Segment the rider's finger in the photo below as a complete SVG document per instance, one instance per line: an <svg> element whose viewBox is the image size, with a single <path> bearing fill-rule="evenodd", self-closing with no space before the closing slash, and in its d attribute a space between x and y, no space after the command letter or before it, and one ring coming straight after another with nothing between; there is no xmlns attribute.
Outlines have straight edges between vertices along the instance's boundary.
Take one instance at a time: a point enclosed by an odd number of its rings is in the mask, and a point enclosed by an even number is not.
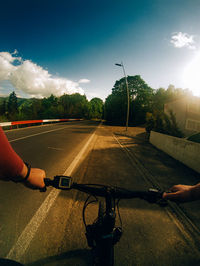
<svg viewBox="0 0 200 266"><path fill-rule="evenodd" d="M163 196L164 199L175 200L178 198L179 198L179 191L171 193L167 193L165 192L164 191Z"/></svg>
<svg viewBox="0 0 200 266"><path fill-rule="evenodd" d="M169 189L170 194L172 192L176 192L180 190L180 185L175 185Z"/></svg>

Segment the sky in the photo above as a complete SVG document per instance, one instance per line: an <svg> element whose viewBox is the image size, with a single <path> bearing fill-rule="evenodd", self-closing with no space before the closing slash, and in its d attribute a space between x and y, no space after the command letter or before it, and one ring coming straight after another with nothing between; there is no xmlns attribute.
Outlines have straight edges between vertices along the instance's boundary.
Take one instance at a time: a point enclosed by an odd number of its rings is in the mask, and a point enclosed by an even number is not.
<svg viewBox="0 0 200 266"><path fill-rule="evenodd" d="M115 64L123 62L127 76L140 75L152 89L167 88L171 83L177 88L190 89L194 95L200 96L200 0L58 0L7 0L1 2L0 31L0 96L5 96L14 90L19 97L47 97L52 94L59 96L65 93L77 93L85 94L89 100L94 97L99 97L104 100L112 91L115 81L123 77L123 69Z"/></svg>

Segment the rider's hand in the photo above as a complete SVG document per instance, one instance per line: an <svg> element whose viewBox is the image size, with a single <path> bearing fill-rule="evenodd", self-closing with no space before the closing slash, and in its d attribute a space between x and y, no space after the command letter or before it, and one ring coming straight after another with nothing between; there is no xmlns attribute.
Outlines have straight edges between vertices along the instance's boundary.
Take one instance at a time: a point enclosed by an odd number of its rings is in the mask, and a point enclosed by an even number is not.
<svg viewBox="0 0 200 266"><path fill-rule="evenodd" d="M44 179L46 176L45 171L41 169L35 168L31 168L30 174L27 180L28 184L36 188L44 188L45 186Z"/></svg>
<svg viewBox="0 0 200 266"><path fill-rule="evenodd" d="M40 189L45 187L44 179L46 176L45 171L41 169L37 168L31 168L29 177L25 183L27 185L32 188L38 188ZM21 173L21 177L24 179L27 173L27 167L24 163L24 166Z"/></svg>
<svg viewBox="0 0 200 266"><path fill-rule="evenodd" d="M186 185L174 185L173 187L169 189L169 192L165 192L163 195L163 198L169 200L180 202L185 202L194 200L198 198L200 194L198 194L199 192L199 187L198 185L194 186Z"/></svg>

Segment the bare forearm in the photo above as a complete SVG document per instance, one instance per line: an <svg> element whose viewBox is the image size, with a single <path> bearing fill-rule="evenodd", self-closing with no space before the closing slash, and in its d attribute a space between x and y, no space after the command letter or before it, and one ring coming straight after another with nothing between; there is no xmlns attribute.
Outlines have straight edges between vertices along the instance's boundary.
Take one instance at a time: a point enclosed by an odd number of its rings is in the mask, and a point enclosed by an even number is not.
<svg viewBox="0 0 200 266"><path fill-rule="evenodd" d="M200 199L200 183L196 183L198 184L192 186L190 185L184 185L178 184L180 185L175 185L171 188L170 188L168 193L164 193L163 196L163 198L175 201L181 202L185 202L189 201L198 200Z"/></svg>
<svg viewBox="0 0 200 266"><path fill-rule="evenodd" d="M1 127L0 128L0 178L14 180L12 181L22 182L27 185L37 188L41 188L45 187L44 181L45 175L45 171L41 169L35 168L31 168L30 165L26 164L13 149L7 139Z"/></svg>
<svg viewBox="0 0 200 266"><path fill-rule="evenodd" d="M1 127L0 128L0 176L4 178L15 178L15 177L20 175L22 171L24 172L25 170L26 169L23 170L24 164L23 161L17 154L13 149L7 139Z"/></svg>

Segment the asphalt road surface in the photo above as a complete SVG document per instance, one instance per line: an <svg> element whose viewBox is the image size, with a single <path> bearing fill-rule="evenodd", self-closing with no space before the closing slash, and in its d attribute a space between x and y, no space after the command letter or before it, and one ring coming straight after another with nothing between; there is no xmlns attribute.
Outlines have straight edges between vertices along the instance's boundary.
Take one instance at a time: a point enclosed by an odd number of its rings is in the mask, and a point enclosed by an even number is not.
<svg viewBox="0 0 200 266"><path fill-rule="evenodd" d="M108 184L120 186L130 189L146 189L153 186L166 189L175 183L194 183L198 181L198 175L156 149L144 141L113 134L109 127L103 126L96 122L81 121L77 122L22 129L7 132L8 137L15 150L21 155L24 160L29 162L35 167L40 167L46 170L47 176L51 177L57 174L71 174L76 181L83 182ZM90 265L90 255L85 238L82 217L82 208L86 196L82 193L74 191L63 191L59 193L50 187L46 193L31 190L19 184L1 181L0 186L0 257L15 259L27 265ZM165 208L149 204L141 200L123 200L120 205L120 212L122 219L124 232L120 242L115 247L115 265L133 265L144 266L152 265L159 266L200 265L199 243L200 213L198 206L199 202L186 204L182 206L173 204ZM87 210L87 218L90 222L97 216L96 203ZM116 222L119 226L119 218Z"/></svg>
<svg viewBox="0 0 200 266"><path fill-rule="evenodd" d="M17 130L7 131L6 134L11 144L15 150L23 159L23 160L29 162L34 167L45 169L47 176L52 177L56 175L62 174L66 171L78 154L95 130L99 123L95 122L67 122L67 123L47 125L43 126L31 127ZM30 221L34 216L38 209L47 197L50 189L45 193L31 190L18 183L0 181L0 257L6 257ZM17 259L20 259L22 255L20 254Z"/></svg>

